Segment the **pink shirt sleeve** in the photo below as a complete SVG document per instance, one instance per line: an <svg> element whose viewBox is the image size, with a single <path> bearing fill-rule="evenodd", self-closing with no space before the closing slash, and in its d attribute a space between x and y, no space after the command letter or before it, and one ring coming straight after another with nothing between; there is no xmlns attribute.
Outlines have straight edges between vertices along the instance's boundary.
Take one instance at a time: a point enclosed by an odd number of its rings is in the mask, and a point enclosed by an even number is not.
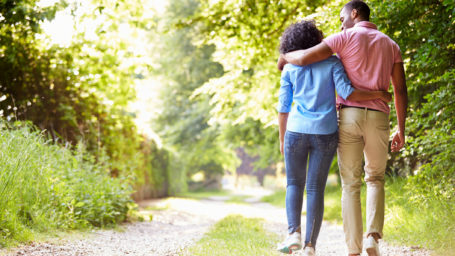
<svg viewBox="0 0 455 256"><path fill-rule="evenodd" d="M345 46L347 36L346 35L345 31L342 31L342 32L331 35L324 39L323 40L331 49L333 53L340 53L343 49Z"/></svg>
<svg viewBox="0 0 455 256"><path fill-rule="evenodd" d="M398 63L403 62L400 49L398 45L394 41L393 45L394 57L394 63Z"/></svg>

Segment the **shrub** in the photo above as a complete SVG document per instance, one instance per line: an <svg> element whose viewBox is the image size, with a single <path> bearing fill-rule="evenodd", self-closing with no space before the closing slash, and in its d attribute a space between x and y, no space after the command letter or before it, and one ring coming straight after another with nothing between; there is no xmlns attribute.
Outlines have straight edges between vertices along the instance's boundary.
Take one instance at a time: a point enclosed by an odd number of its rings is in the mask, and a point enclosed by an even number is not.
<svg viewBox="0 0 455 256"><path fill-rule="evenodd" d="M73 229L94 226L100 227L112 224L125 220L131 201L130 197L132 190L125 178L113 178L109 176L106 157L96 160L85 149L81 142L74 151L70 149L46 140L44 134L28 124L20 123L13 125L0 121L0 169L0 243L4 245L9 241L17 240L22 241L29 240L34 231L43 231L55 229Z"/></svg>

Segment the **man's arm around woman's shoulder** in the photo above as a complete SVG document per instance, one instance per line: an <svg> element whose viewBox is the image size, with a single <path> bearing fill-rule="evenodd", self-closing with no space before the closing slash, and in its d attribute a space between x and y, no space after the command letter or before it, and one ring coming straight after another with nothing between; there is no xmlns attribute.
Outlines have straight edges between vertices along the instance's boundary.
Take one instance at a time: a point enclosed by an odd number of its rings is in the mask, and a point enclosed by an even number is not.
<svg viewBox="0 0 455 256"><path fill-rule="evenodd" d="M333 55L331 48L324 42L324 41L310 48L303 50L299 50L280 55L277 65L278 69L282 71L285 64L290 63L295 65L302 66L308 65L325 59Z"/></svg>

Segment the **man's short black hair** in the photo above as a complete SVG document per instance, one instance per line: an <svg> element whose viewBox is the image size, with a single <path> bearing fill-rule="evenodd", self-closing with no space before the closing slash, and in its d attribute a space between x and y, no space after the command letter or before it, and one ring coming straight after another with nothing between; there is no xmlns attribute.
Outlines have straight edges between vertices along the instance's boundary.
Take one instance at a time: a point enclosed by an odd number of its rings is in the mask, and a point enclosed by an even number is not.
<svg viewBox="0 0 455 256"><path fill-rule="evenodd" d="M316 26L314 20L306 21L305 20L293 24L288 27L282 35L279 50L282 54L297 50L301 50L309 48L314 46L318 44L322 41L323 37L322 33Z"/></svg>
<svg viewBox="0 0 455 256"><path fill-rule="evenodd" d="M357 10L358 13L360 17L364 20L369 21L370 12L370 8L368 6L365 2L358 0L352 0L345 5L344 8L347 8L348 11Z"/></svg>

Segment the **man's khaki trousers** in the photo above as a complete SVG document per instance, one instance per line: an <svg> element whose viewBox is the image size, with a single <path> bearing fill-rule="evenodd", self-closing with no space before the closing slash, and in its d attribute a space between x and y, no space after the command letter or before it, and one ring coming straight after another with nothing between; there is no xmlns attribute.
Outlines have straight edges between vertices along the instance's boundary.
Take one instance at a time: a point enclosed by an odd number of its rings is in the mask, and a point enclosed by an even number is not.
<svg viewBox="0 0 455 256"><path fill-rule="evenodd" d="M388 114L383 112L356 108L343 108L340 110L339 133L338 160L342 184L342 214L345 237L349 253L355 254L362 252L363 232L363 224L361 210L360 192L362 181L362 173L364 168L365 174L365 181L367 186L366 213L366 226L367 234L374 233L379 233L381 237L384 223L384 177L388 154L389 126L389 121ZM365 159L365 165L363 169L363 159Z"/></svg>

